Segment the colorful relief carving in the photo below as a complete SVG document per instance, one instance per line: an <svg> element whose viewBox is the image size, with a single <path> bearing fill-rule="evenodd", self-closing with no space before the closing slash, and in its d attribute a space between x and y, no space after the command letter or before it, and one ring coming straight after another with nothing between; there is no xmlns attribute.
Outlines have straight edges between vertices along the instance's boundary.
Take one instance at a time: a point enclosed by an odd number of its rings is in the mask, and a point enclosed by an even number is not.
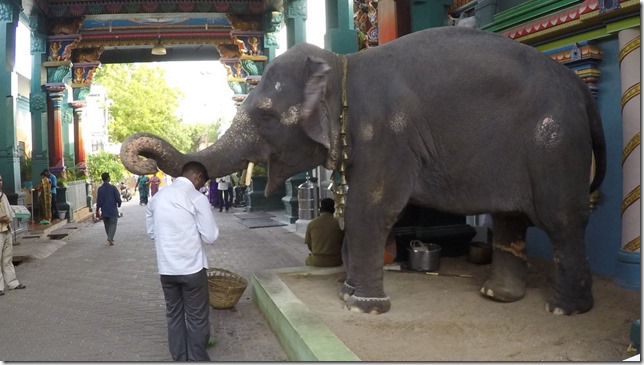
<svg viewBox="0 0 644 365"><path fill-rule="evenodd" d="M47 37L48 50L48 56L47 60L51 62L67 61L71 61L72 51L78 46L79 42L79 35L73 35L71 36L51 36Z"/></svg>
<svg viewBox="0 0 644 365"><path fill-rule="evenodd" d="M86 87L92 84L93 76L98 68L101 62L91 62L87 63L74 63L72 66L72 88L81 87Z"/></svg>
<svg viewBox="0 0 644 365"><path fill-rule="evenodd" d="M545 52L550 58L560 63L565 65L577 73L578 76L584 80L592 93L596 98L599 89L597 83L601 75L601 71L598 65L603 59L603 51L598 47L585 41L572 44L569 46Z"/></svg>
<svg viewBox="0 0 644 365"><path fill-rule="evenodd" d="M523 41L535 38L538 35L544 35L555 32L573 30L570 28L581 27L585 25L582 23L588 21L596 17L598 18L617 10L618 9L627 10L631 8L639 7L639 2L634 0L613 0L614 4L606 5L606 0L586 0L577 6L552 14L504 31L500 33L519 41Z"/></svg>
<svg viewBox="0 0 644 365"><path fill-rule="evenodd" d="M369 48L371 46L378 45L377 1L363 0L359 2L354 2L354 23L355 27L358 31L358 41L359 49Z"/></svg>
<svg viewBox="0 0 644 365"><path fill-rule="evenodd" d="M83 17L76 17L74 18L68 18L59 20L55 22L50 26L49 31L51 35L65 35L78 34L83 21Z"/></svg>
<svg viewBox="0 0 644 365"><path fill-rule="evenodd" d="M148 13L171 13L175 12L194 13L239 13L260 14L265 11L266 1L242 1L236 2L224 1L224 2L205 0L191 0L193 1L169 2L157 2L151 1L147 2L117 1L113 1L106 4L90 2L70 1L51 3L48 4L49 11L56 17L68 17L106 13L123 14Z"/></svg>
<svg viewBox="0 0 644 365"><path fill-rule="evenodd" d="M101 55L105 47L92 47L90 48L85 48L75 49L72 53L72 61L75 63L79 63L95 62L99 61Z"/></svg>
<svg viewBox="0 0 644 365"><path fill-rule="evenodd" d="M226 14L226 18L235 30L246 31L260 31L262 25L261 18L255 16L232 14Z"/></svg>

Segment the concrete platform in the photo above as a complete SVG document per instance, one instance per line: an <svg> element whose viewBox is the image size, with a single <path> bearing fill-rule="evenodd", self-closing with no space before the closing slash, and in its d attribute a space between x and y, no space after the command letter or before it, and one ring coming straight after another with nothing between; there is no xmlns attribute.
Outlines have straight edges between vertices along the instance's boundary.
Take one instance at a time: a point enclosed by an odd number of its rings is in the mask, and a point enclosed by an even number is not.
<svg viewBox="0 0 644 365"><path fill-rule="evenodd" d="M298 299L283 281L279 277L279 273L292 273L317 275L325 275L344 271L341 267L333 268L313 268L305 266L301 267L268 270L253 274L251 280L253 300L264 316L291 361L360 361L360 359L321 321L314 315L302 301Z"/></svg>

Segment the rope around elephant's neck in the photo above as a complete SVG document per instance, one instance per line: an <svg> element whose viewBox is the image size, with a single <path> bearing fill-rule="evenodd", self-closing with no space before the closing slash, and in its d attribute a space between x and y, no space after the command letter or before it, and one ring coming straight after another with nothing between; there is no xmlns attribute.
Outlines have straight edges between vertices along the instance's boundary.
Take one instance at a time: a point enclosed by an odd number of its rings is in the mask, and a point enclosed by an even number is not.
<svg viewBox="0 0 644 365"><path fill-rule="evenodd" d="M347 142L346 136L347 130L347 111L348 107L347 100L346 84L347 80L347 59L345 55L340 55L342 66L342 108L340 118L341 130L340 128L341 148L340 154L341 158L339 170L340 178L340 182L335 189L336 199L336 208L335 215L339 222L341 229L344 229L344 215L345 209L347 188L346 171L346 162L348 159L347 150L346 152Z"/></svg>

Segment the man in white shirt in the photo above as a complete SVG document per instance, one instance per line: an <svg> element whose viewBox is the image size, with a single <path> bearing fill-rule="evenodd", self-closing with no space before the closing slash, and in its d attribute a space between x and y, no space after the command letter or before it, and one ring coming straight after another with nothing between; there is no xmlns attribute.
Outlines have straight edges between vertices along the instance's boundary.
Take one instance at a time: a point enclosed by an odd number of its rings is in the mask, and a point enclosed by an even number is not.
<svg viewBox="0 0 644 365"><path fill-rule="evenodd" d="M230 207L230 199L229 192L230 176L225 176L217 179L218 184L219 202L219 212L222 212L224 206L227 213Z"/></svg>
<svg viewBox="0 0 644 365"><path fill-rule="evenodd" d="M23 289L27 287L17 280L14 266L12 262L13 256L13 241L10 226L15 216L7 197L2 190L2 177L0 174L0 296L4 295L5 283L9 289Z"/></svg>
<svg viewBox="0 0 644 365"><path fill-rule="evenodd" d="M172 184L161 190L149 202L146 214L146 220L148 236L155 241L158 267L165 298L169 348L174 361L210 361L206 348L210 335L207 274L208 264L204 244L213 244L218 237L219 233L208 199L198 191L209 178L205 167L197 162L189 162L183 166L181 177L176 178Z"/></svg>

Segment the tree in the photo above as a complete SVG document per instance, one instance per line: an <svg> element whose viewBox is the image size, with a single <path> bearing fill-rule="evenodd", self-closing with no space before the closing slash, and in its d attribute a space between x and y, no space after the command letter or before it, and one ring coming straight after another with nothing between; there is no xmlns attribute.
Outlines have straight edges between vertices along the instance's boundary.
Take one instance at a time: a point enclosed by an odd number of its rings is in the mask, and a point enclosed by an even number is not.
<svg viewBox="0 0 644 365"><path fill-rule="evenodd" d="M94 154L88 155L86 163L88 176L94 182L98 182L102 181L101 177L102 173L107 172L110 174L111 181L115 182L125 180L126 172L119 158L109 152L101 151Z"/></svg>
<svg viewBox="0 0 644 365"><path fill-rule="evenodd" d="M179 99L182 95L181 91L166 84L164 77L166 73L163 69L142 64L107 64L101 66L94 78L95 82L104 86L112 102L109 107L110 119L108 126L110 139L116 142L121 142L132 133L141 132L147 132L155 134L165 139L182 152L186 152L193 144L176 114L179 103Z"/></svg>
<svg viewBox="0 0 644 365"><path fill-rule="evenodd" d="M217 141L222 120L218 120L212 124L200 123L188 125L183 125L185 129L185 133L189 136L191 143L187 152L196 152L201 142L205 142L209 145Z"/></svg>

